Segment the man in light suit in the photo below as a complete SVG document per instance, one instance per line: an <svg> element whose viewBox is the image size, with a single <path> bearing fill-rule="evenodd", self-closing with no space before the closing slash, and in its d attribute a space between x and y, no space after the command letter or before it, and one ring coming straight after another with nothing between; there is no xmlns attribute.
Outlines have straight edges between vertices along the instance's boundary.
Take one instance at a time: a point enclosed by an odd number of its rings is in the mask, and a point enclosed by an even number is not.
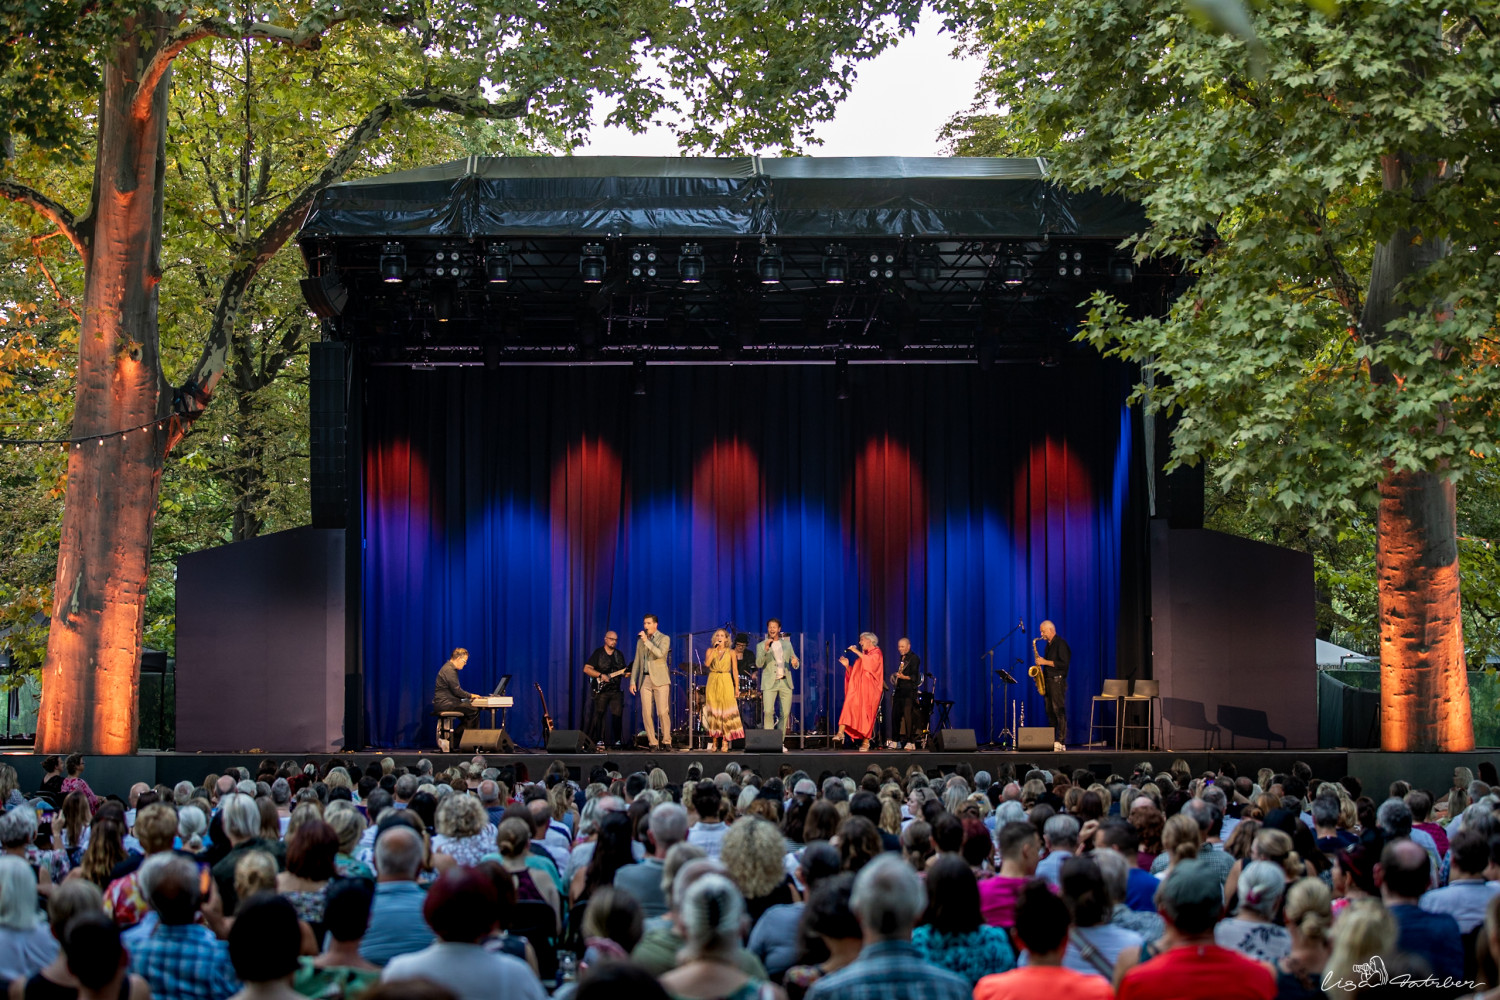
<svg viewBox="0 0 1500 1000"><path fill-rule="evenodd" d="M643 629L638 635L635 658L632 665L630 691L632 695L640 695L644 723L649 745L651 750L670 749L672 745L672 734L670 714L670 693L671 681L668 657L670 650L670 637L659 632L659 621L656 615L645 615ZM661 728L660 741L653 717L653 705Z"/></svg>
<svg viewBox="0 0 1500 1000"><path fill-rule="evenodd" d="M785 736L793 695L793 687L790 670L800 669L800 660L796 657L791 639L782 633L780 619L772 618L767 622L766 639L757 644L756 666L760 671L760 683L763 696L763 725L765 729L777 728ZM773 711L779 700L781 721L776 725Z"/></svg>

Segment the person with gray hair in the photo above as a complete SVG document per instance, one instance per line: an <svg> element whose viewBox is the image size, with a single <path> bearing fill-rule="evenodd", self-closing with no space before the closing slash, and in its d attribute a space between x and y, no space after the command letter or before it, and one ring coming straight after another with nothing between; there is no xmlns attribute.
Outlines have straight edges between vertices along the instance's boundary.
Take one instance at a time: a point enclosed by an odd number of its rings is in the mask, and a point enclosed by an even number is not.
<svg viewBox="0 0 1500 1000"><path fill-rule="evenodd" d="M879 998L883 1000L969 1000L973 989L967 979L926 961L910 939L927 906L927 894L915 871L897 855L885 853L867 863L856 876L849 904L863 931L865 944L858 958L845 968L819 979L807 993L807 1000L834 1000L838 998Z"/></svg>
<svg viewBox="0 0 1500 1000"><path fill-rule="evenodd" d="M1073 856L1077 849L1080 825L1076 817L1063 813L1049 817L1043 828L1044 843L1047 853L1037 865L1036 877L1044 879L1055 891L1061 888L1061 870L1063 863Z"/></svg>
<svg viewBox="0 0 1500 1000"><path fill-rule="evenodd" d="M640 863L620 868L615 874L613 884L616 890L632 896L640 905L644 916L650 918L665 914L669 907L661 882L667 853L674 846L686 840L688 825L686 809L677 804L668 802L655 806L650 813L648 824L648 839L653 852Z"/></svg>
<svg viewBox="0 0 1500 1000"><path fill-rule="evenodd" d="M848 657L840 657L839 662L846 668L844 704L839 722L839 737L860 740L860 751L869 751L885 682L883 653L878 646L878 637L872 632L861 632L858 646L847 647L857 658L852 666Z"/></svg>
<svg viewBox="0 0 1500 1000"><path fill-rule="evenodd" d="M424 861L425 845L420 834L403 821L380 831L376 840L375 855L377 878L374 895L371 902L368 927L360 946L360 954L367 961L381 966L397 955L420 951L433 943L434 934L422 916L426 893L415 881Z"/></svg>
<svg viewBox="0 0 1500 1000"><path fill-rule="evenodd" d="M195 787L191 782L184 780L177 783L173 788L173 803L179 807L186 805L192 800Z"/></svg>
<svg viewBox="0 0 1500 1000"><path fill-rule="evenodd" d="M155 926L144 920L127 936L130 972L145 979L153 996L173 1000L195 998L202 1000L222 1000L241 989L230 959L228 943L221 938L222 926L216 909L200 893L200 868L194 860L168 851L150 856L140 867L139 885L154 911ZM206 922L199 922L200 912Z"/></svg>
<svg viewBox="0 0 1500 1000"><path fill-rule="evenodd" d="M1220 920L1214 930L1215 942L1220 946L1240 953L1249 958L1268 963L1273 967L1290 952L1292 944L1288 929L1275 919L1287 885L1285 873L1280 865L1267 861L1253 861L1240 874L1237 890L1238 906L1234 915Z"/></svg>
<svg viewBox="0 0 1500 1000"><path fill-rule="evenodd" d="M1200 847L1197 857L1208 864L1222 883L1226 881L1237 860L1225 850L1219 834L1222 824L1222 813L1208 799L1196 798L1183 803L1181 812L1197 824L1200 836ZM1164 850L1151 862L1150 873L1158 875L1166 871L1171 860L1170 852Z"/></svg>
<svg viewBox="0 0 1500 1000"><path fill-rule="evenodd" d="M1403 798L1391 797L1381 803L1377 811L1377 824L1387 842L1400 839L1409 839L1423 848L1429 858L1431 870L1432 885L1439 885L1439 872L1442 860L1435 841L1429 833L1414 828L1414 816Z"/></svg>
<svg viewBox="0 0 1500 1000"><path fill-rule="evenodd" d="M669 899L673 908L661 918L651 921L642 937L631 954L631 959L657 978L678 966L678 956L688 941L677 929L683 916L682 902L686 899L694 883L706 876L715 875L727 878L727 870L720 861L704 857L688 861L679 868L673 878ZM721 955L722 961L738 968L752 979L767 980L768 975L761 961L741 946ZM682 844L671 852L674 859L680 856L678 852L686 852L693 845Z"/></svg>
<svg viewBox="0 0 1500 1000"><path fill-rule="evenodd" d="M58 954L58 944L37 906L37 877L23 859L8 854L0 856L0 978L7 982L17 980L24 982L49 964ZM11 811L30 811L26 806Z"/></svg>
<svg viewBox="0 0 1500 1000"><path fill-rule="evenodd" d="M743 950L740 941L746 919L745 900L734 882L720 873L706 873L691 884L678 908L678 917L685 939L678 967L659 976L662 987L672 996L738 997L753 996L760 1000L783 1000L785 993L762 977L754 976L737 967L734 957Z"/></svg>
<svg viewBox="0 0 1500 1000"><path fill-rule="evenodd" d="M1159 913L1133 910L1127 904L1131 865L1120 851L1106 847L1096 847L1089 855L1097 865L1109 894L1111 906L1109 922L1116 926L1139 934L1145 943L1153 942L1160 938L1164 930L1164 923Z"/></svg>
<svg viewBox="0 0 1500 1000"><path fill-rule="evenodd" d="M276 860L278 870L284 870L285 846L282 841L260 837L261 825L260 809L252 797L233 791L220 800L220 812L223 829L232 849L212 867L212 875L218 886L225 916L233 915L237 900L234 880L235 866L246 853L253 850L261 850L271 854Z"/></svg>
<svg viewBox="0 0 1500 1000"><path fill-rule="evenodd" d="M410 802L411 798L417 793L418 785L418 780L416 776L408 773L402 775L397 778L394 790L393 808L406 808Z"/></svg>

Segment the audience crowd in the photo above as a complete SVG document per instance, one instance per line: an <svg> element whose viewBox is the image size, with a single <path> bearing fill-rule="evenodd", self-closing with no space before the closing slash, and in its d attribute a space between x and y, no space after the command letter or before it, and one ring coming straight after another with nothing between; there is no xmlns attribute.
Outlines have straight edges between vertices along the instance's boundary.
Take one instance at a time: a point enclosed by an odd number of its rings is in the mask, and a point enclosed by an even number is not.
<svg viewBox="0 0 1500 1000"><path fill-rule="evenodd" d="M1319 779L1300 761L1286 773L1192 773L1181 759L1162 772L1143 760L1130 775L1051 771L997 761L997 772L871 766L855 775L693 762L680 785L659 768L625 774L607 759L583 775L555 761L535 780L521 763L494 768L481 756L441 771L429 761L273 761L171 786L93 790L78 755L46 759L41 789L25 795L11 766L0 766L0 973L12 1000L294 998L590 1000L1012 1000L1485 996L1500 999L1500 789L1492 764L1456 768L1450 789L1364 788L1356 778Z"/></svg>

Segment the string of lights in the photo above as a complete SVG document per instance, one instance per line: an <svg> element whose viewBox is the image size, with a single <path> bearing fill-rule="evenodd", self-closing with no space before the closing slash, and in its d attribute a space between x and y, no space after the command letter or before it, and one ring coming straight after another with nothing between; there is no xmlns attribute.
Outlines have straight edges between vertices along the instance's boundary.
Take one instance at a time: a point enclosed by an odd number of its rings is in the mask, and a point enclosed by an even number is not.
<svg viewBox="0 0 1500 1000"><path fill-rule="evenodd" d="M76 449L81 449L84 445L92 443L102 447L106 441L123 437L136 432L149 433L153 430L162 431L178 416L174 415L170 417L157 419L135 426L97 434L63 438L18 438L0 437L0 446L14 446L18 448L28 446L62 446L71 445Z"/></svg>

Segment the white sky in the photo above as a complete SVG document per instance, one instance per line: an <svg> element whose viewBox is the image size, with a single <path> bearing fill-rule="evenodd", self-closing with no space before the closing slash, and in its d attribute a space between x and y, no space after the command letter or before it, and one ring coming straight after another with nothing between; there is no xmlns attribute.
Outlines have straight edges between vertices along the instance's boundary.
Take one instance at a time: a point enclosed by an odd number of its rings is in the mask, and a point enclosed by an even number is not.
<svg viewBox="0 0 1500 1000"><path fill-rule="evenodd" d="M805 152L813 156L944 155L937 133L952 115L970 106L982 68L981 60L953 58L953 36L940 33L941 20L928 13L914 33L873 60L862 64L848 98L839 108L834 119L816 130L824 145L806 148ZM670 130L659 126L637 136L622 128L594 128L586 145L574 151L579 155L677 156L681 153Z"/></svg>

